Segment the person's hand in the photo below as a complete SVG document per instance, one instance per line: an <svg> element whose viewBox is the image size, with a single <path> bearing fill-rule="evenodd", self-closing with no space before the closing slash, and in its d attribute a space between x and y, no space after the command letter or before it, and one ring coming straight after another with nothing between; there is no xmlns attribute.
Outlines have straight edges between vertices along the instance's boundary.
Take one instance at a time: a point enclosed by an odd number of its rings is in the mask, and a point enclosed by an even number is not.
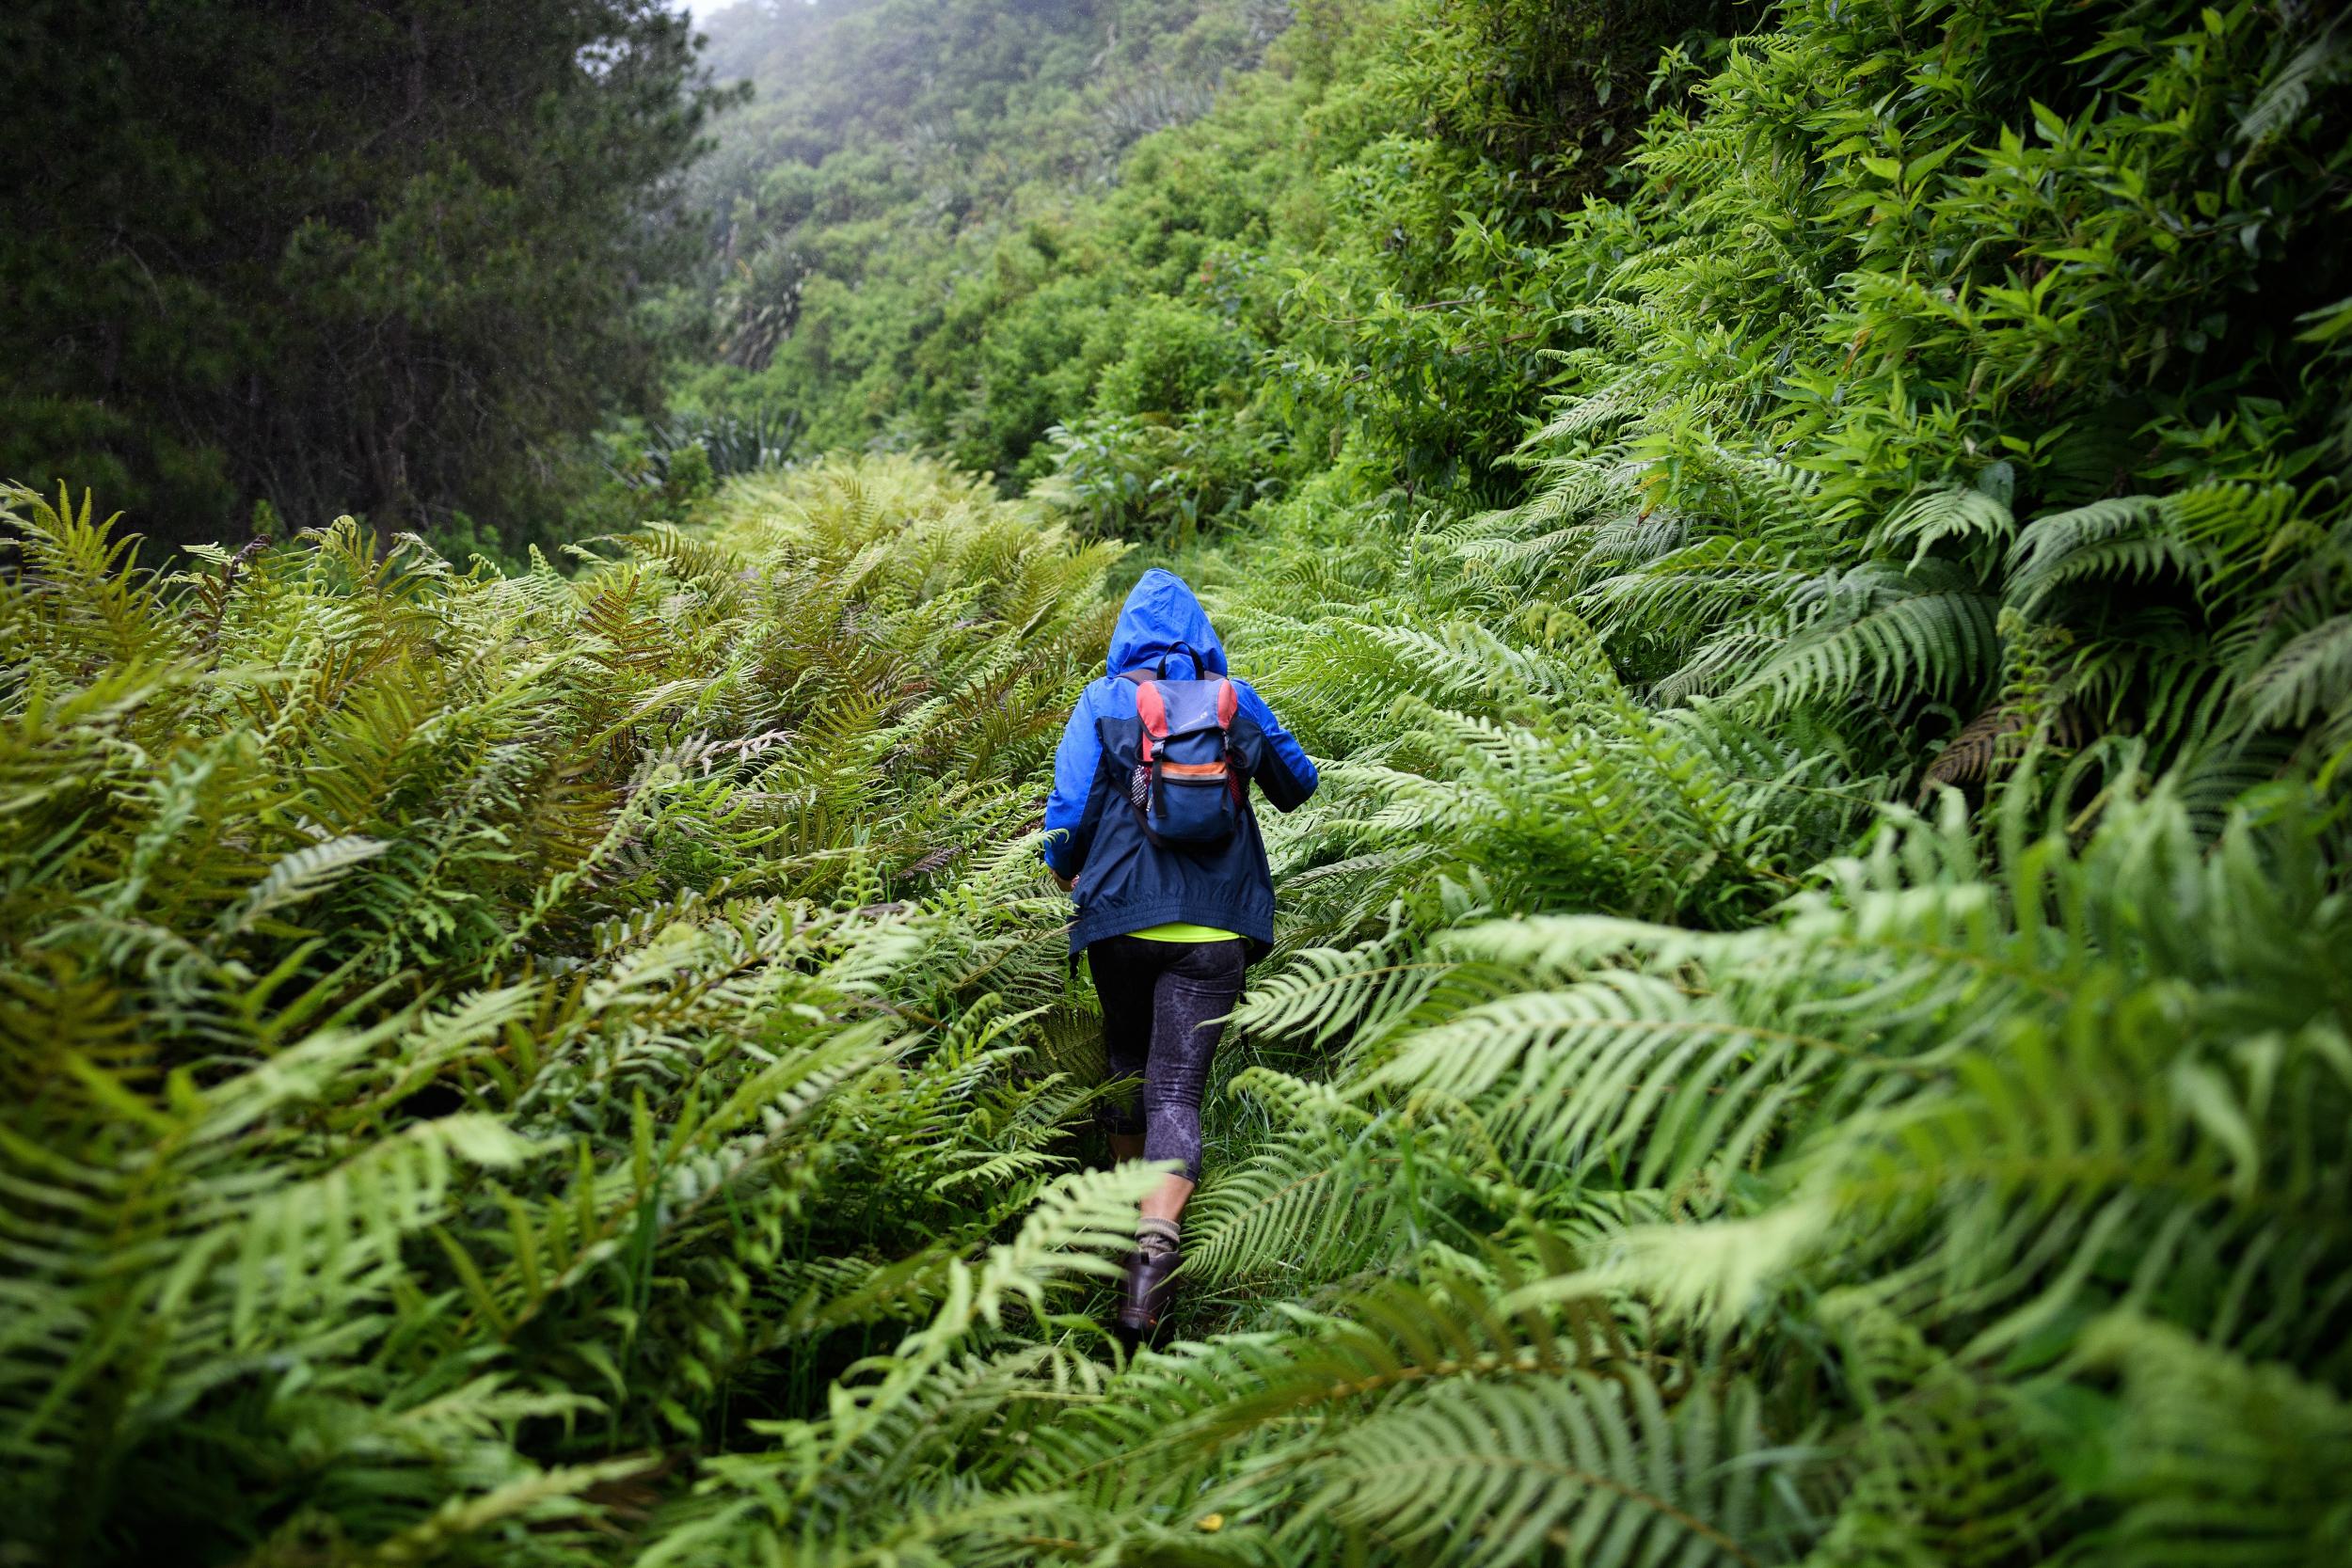
<svg viewBox="0 0 2352 1568"><path fill-rule="evenodd" d="M1049 867L1049 872L1059 889L1065 893L1069 893L1074 890L1074 877L1067 877Z"/></svg>

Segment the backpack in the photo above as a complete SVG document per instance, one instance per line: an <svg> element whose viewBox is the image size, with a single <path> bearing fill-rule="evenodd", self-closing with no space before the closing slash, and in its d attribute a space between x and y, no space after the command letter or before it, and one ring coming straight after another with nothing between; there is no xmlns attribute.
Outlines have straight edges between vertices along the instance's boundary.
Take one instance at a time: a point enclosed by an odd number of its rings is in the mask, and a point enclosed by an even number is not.
<svg viewBox="0 0 2352 1568"><path fill-rule="evenodd" d="M1148 839L1157 847L1184 848L1206 847L1224 843L1238 829L1248 778L1243 758L1232 742L1229 729L1238 711L1238 693L1230 678L1167 679L1165 658L1156 672L1128 671L1122 677L1136 684L1137 714L1141 724L1140 759L1130 776L1130 802L1139 815Z"/></svg>

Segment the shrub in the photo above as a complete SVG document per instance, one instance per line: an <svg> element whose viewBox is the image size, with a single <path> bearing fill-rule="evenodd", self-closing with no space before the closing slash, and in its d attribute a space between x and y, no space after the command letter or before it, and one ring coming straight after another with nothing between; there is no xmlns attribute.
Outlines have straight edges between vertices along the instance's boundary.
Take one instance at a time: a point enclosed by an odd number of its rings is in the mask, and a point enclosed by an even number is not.
<svg viewBox="0 0 2352 1568"><path fill-rule="evenodd" d="M1248 352L1235 339L1232 325L1206 311L1155 299L1138 308L1126 318L1124 353L1104 372L1094 398L1097 412L1113 416L1157 414L1173 417L1204 407L1239 372Z"/></svg>
<svg viewBox="0 0 2352 1568"><path fill-rule="evenodd" d="M1034 492L1041 499L1085 520L1090 530L1104 536L1135 538L1180 547L1195 542L1203 524L1230 523L1253 502L1272 492L1277 483L1269 474L1280 447L1279 436L1245 415L1195 412L1179 423L1155 415L1100 415L1048 432L1056 452L1054 471Z"/></svg>

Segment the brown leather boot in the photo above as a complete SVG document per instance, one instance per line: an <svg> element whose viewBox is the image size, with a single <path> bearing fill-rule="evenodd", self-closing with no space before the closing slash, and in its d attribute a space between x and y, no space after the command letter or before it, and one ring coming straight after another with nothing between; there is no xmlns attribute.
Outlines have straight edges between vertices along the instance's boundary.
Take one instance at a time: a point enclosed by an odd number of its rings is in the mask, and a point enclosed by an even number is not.
<svg viewBox="0 0 2352 1568"><path fill-rule="evenodd" d="M1137 1247L1129 1257L1118 1320L1121 1328L1138 1337L1148 1336L1158 1328L1173 1295L1173 1277L1182 1262L1179 1227L1172 1222L1146 1217L1139 1222Z"/></svg>

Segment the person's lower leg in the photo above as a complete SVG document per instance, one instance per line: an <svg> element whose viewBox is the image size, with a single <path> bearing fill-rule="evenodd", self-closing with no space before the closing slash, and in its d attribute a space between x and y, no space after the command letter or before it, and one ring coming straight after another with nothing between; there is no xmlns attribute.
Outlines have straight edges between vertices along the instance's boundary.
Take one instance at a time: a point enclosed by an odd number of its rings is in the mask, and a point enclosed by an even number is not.
<svg viewBox="0 0 2352 1568"><path fill-rule="evenodd" d="M1163 1220L1172 1223L1180 1222L1183 1212L1198 1183L1183 1175L1171 1173L1165 1178L1142 1198L1139 1207L1140 1217ZM1108 1140L1114 1161L1120 1164L1144 1158L1146 1138L1142 1133L1110 1132Z"/></svg>
<svg viewBox="0 0 2352 1568"><path fill-rule="evenodd" d="M1195 1181L1180 1174L1170 1174L1143 1197L1140 1204L1140 1213L1143 1218L1162 1220L1174 1224L1180 1221L1184 1210L1196 1186Z"/></svg>
<svg viewBox="0 0 2352 1568"><path fill-rule="evenodd" d="M1165 1101L1148 1084L1144 1099L1146 1130L1143 1153L1155 1163L1177 1163L1183 1167L1167 1175L1140 1199L1138 1220L1138 1249L1148 1257L1178 1251L1181 1245L1181 1216L1197 1185L1201 1143L1197 1100Z"/></svg>

